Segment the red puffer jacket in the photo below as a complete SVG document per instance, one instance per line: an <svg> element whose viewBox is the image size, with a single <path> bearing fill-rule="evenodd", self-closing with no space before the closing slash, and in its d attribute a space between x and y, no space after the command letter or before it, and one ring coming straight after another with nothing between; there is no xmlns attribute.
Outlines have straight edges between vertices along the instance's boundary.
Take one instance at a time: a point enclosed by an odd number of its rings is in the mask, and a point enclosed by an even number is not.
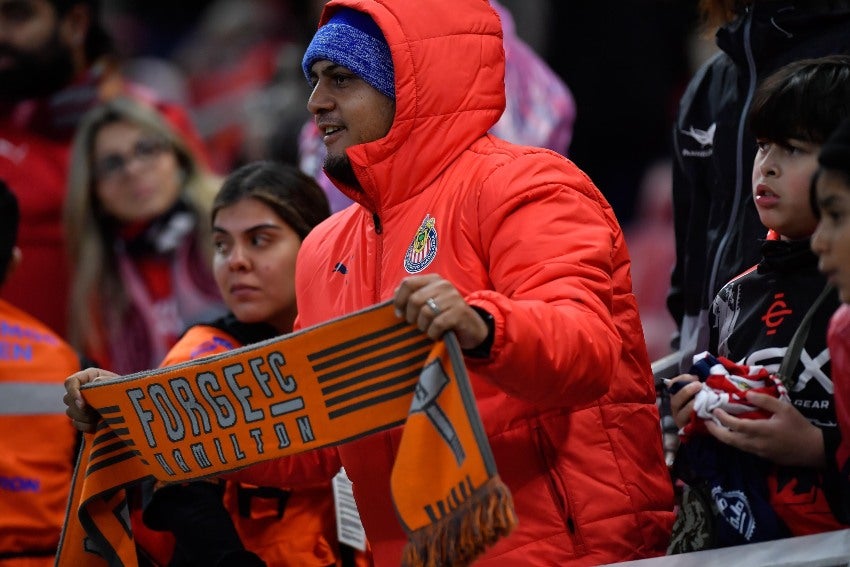
<svg viewBox="0 0 850 567"><path fill-rule="evenodd" d="M489 359L465 359L500 475L513 492L520 527L485 554L479 565L534 565L597 564L664 554L673 522L671 485L662 454L652 375L631 285L628 253L613 211L591 181L570 160L546 150L513 145L486 134L504 109L504 58L499 20L487 3L479 0L430 0L421 3L386 0L334 0L326 6L322 22L343 5L369 13L382 30L391 49L396 77L396 116L386 137L347 149L363 191L339 184L341 189L358 203L330 218L305 239L296 269L299 326L311 326L390 298L402 278L412 273L437 273L450 280L470 302L495 316L495 338ZM371 436L339 447L340 457L353 483L361 514L377 565L398 565L405 540L390 499L389 477L401 430Z"/></svg>

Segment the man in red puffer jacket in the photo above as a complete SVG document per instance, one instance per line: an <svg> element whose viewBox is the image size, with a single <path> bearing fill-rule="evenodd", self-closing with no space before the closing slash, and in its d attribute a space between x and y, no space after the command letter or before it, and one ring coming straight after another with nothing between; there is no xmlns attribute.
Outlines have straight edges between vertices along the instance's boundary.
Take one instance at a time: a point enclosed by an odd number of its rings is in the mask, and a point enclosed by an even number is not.
<svg viewBox="0 0 850 567"><path fill-rule="evenodd" d="M303 59L304 70L314 88L308 104L328 150L325 170L340 190L356 202L318 226L305 240L296 267L299 326L311 326L393 297L401 315L436 338L449 329L457 334L500 475L512 491L520 526L486 553L478 565L590 565L664 554L673 520L672 489L662 454L652 376L630 281L629 259L621 230L611 208L587 176L566 158L548 150L514 145L487 134L505 108L504 55L500 22L490 5L479 0L430 0L414 3L391 0L334 0L325 7L319 28ZM377 565L398 565L405 538L389 497L389 476L401 432L399 428L339 446L339 457L350 477ZM277 472L265 471L285 481L287 460L281 460Z"/></svg>

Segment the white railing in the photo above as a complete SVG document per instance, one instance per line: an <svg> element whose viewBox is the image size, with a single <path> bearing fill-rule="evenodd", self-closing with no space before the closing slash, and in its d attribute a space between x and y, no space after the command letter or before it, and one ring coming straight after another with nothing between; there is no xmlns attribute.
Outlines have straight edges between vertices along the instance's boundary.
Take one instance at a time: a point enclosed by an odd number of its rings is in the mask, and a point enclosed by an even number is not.
<svg viewBox="0 0 850 567"><path fill-rule="evenodd" d="M850 567L850 529L725 548L647 559L617 563L617 567L633 566L638 567L739 567Z"/></svg>

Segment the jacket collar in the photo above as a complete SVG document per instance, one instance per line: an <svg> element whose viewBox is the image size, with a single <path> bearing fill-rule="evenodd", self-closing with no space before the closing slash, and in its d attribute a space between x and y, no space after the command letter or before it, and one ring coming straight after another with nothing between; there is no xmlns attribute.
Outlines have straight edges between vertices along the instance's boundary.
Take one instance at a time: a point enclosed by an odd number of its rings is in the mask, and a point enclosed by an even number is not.
<svg viewBox="0 0 850 567"><path fill-rule="evenodd" d="M784 272L799 273L817 270L818 258L811 249L809 239L795 241L765 240L762 244L762 251L763 257L758 266L758 273Z"/></svg>

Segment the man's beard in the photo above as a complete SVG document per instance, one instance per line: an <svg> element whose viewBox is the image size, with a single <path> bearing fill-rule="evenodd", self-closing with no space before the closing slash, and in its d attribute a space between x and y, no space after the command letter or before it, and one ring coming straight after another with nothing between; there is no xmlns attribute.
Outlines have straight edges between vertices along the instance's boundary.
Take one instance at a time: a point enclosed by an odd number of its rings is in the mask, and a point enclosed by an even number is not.
<svg viewBox="0 0 850 567"><path fill-rule="evenodd" d="M12 66L0 71L0 101L13 102L50 95L70 83L74 73L74 67L70 50L60 42L57 31L48 43L36 52L23 52L7 45L0 44L0 55L7 55L14 58L16 63Z"/></svg>
<svg viewBox="0 0 850 567"><path fill-rule="evenodd" d="M346 185L353 187L358 191L362 191L362 187L354 172L347 155L337 156L332 156L328 155L325 159L324 163L324 167L328 175Z"/></svg>

